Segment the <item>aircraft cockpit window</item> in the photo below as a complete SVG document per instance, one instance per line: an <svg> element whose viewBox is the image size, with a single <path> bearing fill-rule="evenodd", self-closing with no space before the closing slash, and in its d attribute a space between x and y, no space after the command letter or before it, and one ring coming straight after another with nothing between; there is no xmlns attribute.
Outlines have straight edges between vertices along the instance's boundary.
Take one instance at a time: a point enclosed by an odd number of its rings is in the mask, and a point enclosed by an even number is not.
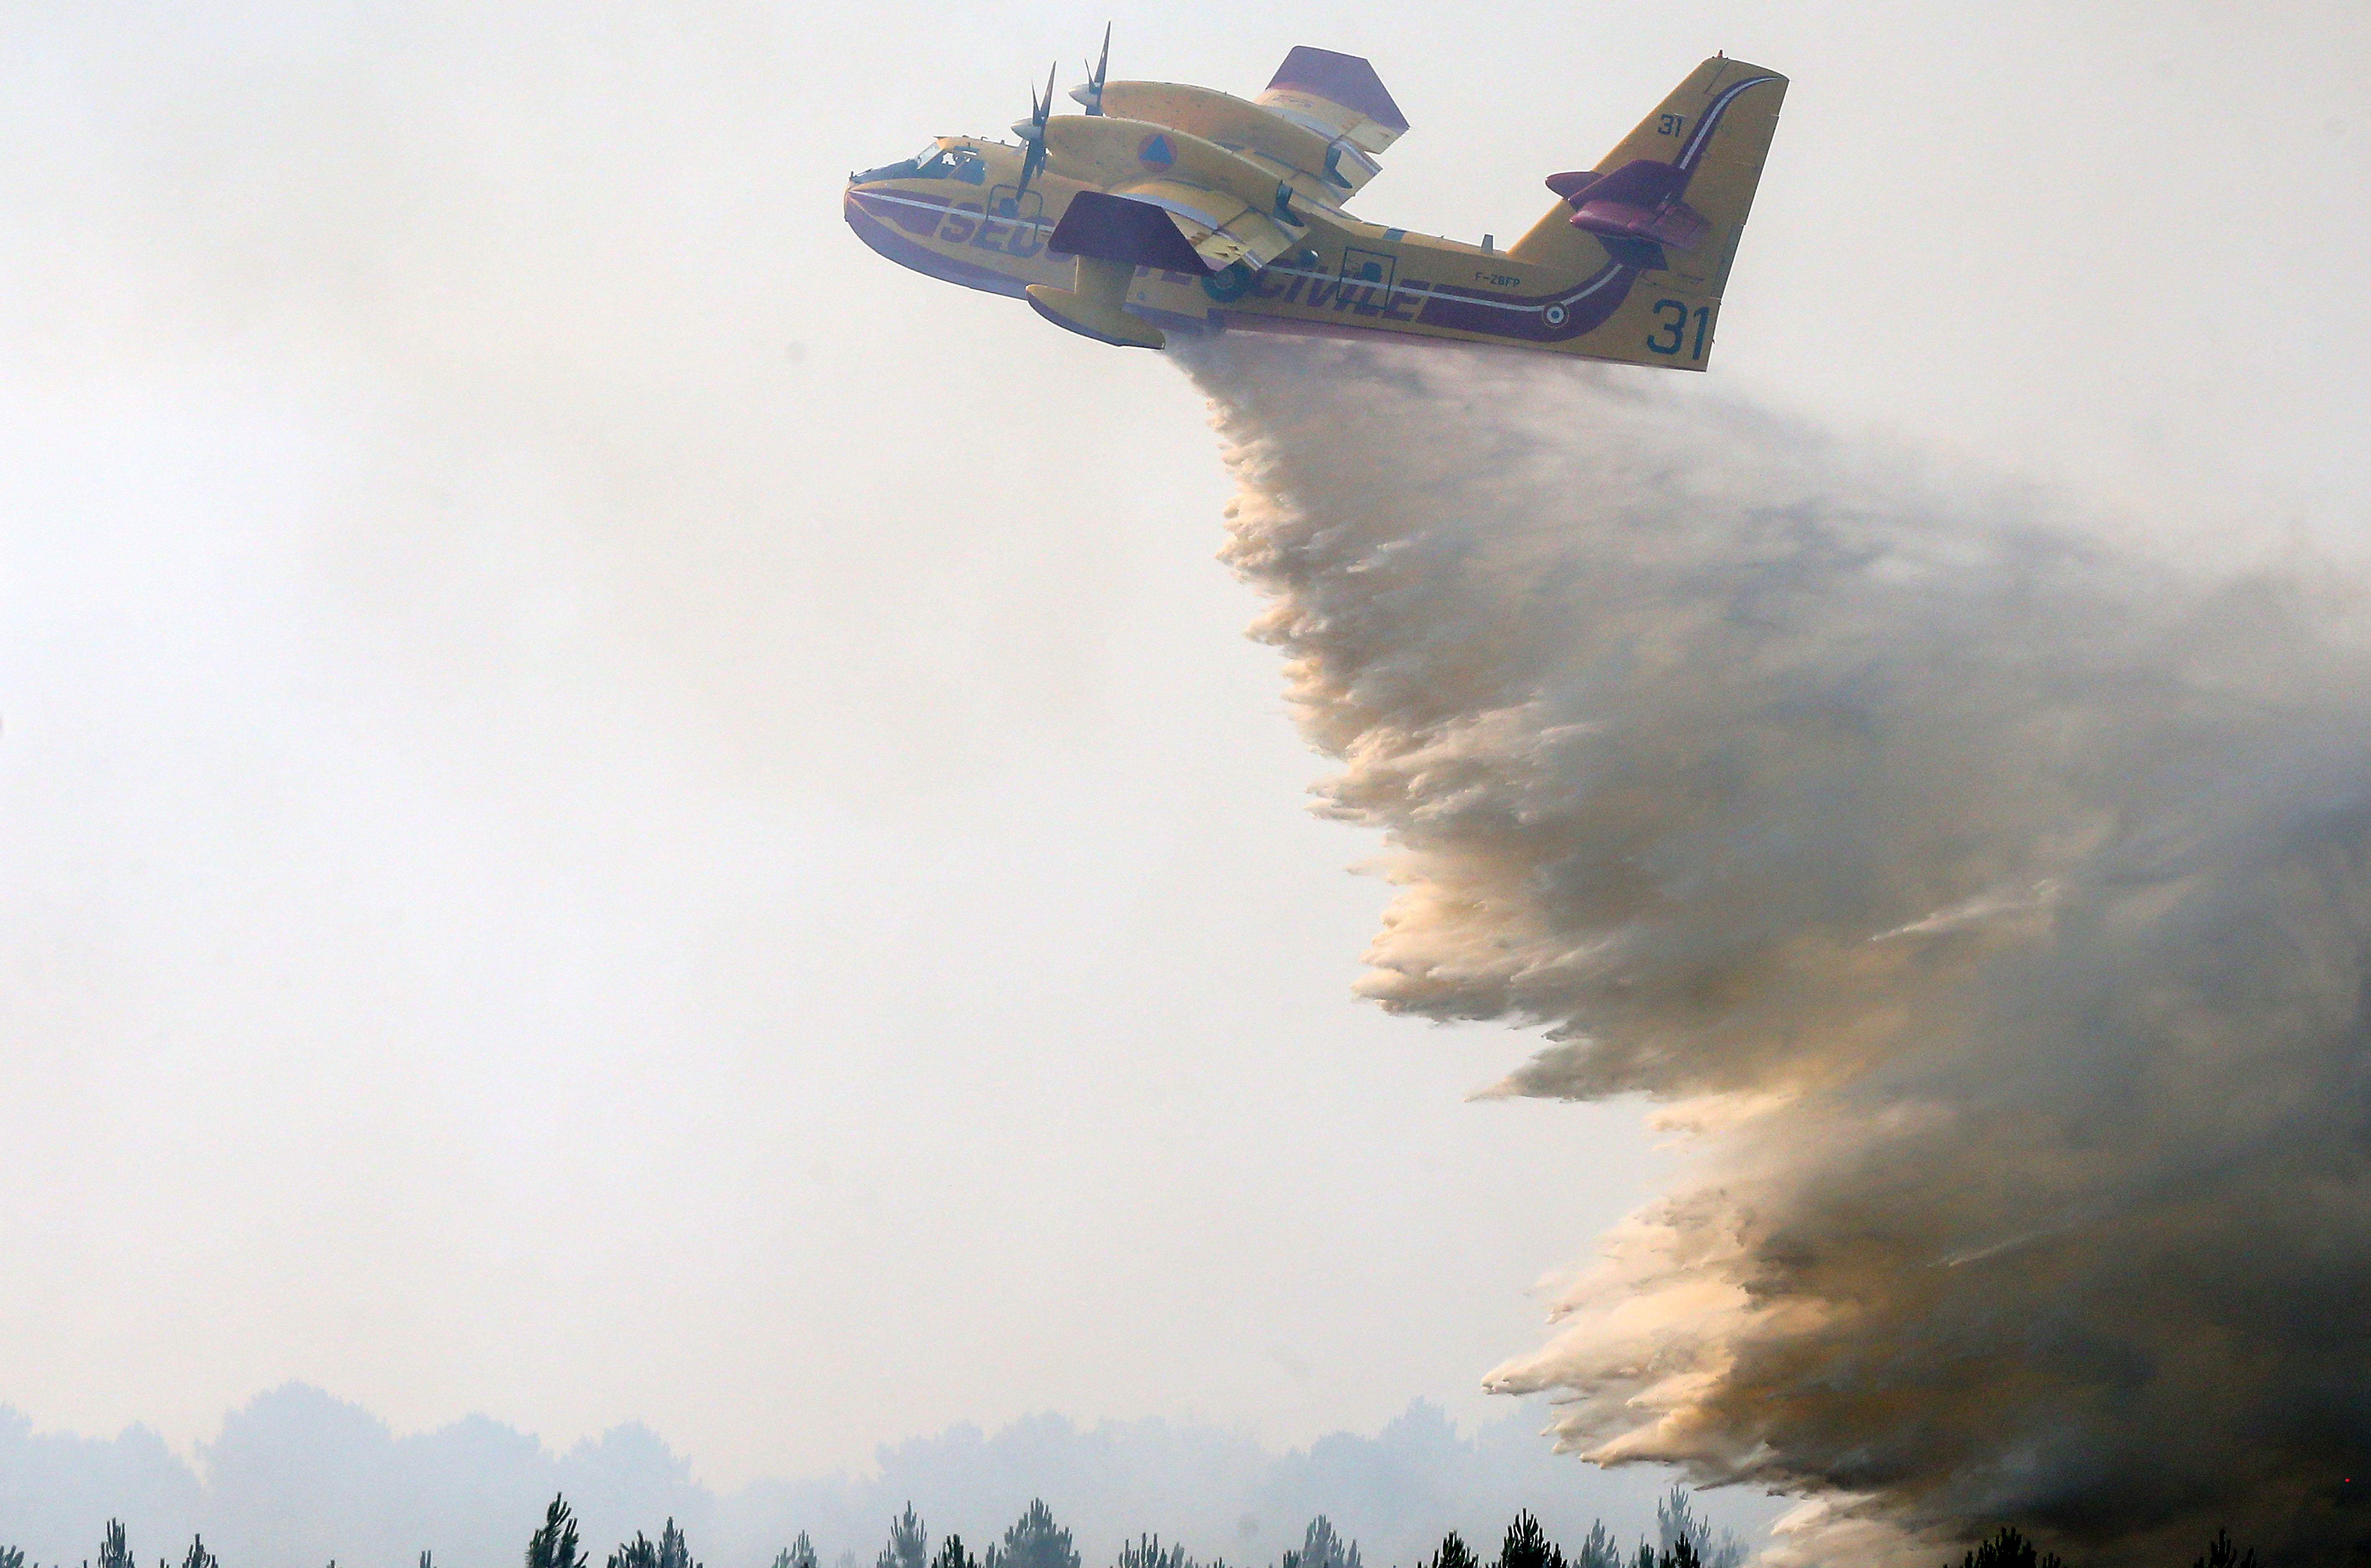
<svg viewBox="0 0 2371 1568"><path fill-rule="evenodd" d="M923 161L917 177L930 180L962 180L969 185L984 185L989 176L987 162L966 146L954 149L936 149Z"/></svg>
<svg viewBox="0 0 2371 1568"><path fill-rule="evenodd" d="M906 160L851 174L851 180L860 183L894 179L946 177L943 167L933 170L933 164L943 164L945 155L935 138L919 153Z"/></svg>

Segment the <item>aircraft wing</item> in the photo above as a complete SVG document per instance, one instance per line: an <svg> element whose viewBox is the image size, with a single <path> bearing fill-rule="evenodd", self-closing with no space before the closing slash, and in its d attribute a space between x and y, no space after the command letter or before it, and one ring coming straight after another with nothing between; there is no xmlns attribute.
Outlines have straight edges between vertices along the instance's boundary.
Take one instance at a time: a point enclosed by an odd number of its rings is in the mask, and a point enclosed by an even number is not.
<svg viewBox="0 0 2371 1568"><path fill-rule="evenodd" d="M1332 182L1349 190L1364 185L1381 168L1376 158L1409 129L1407 121L1367 59L1306 46L1295 46L1255 102L1263 110L1325 138L1335 154L1324 171Z"/></svg>
<svg viewBox="0 0 2371 1568"><path fill-rule="evenodd" d="M1262 213L1236 192L1171 177L1132 180L1110 188L1104 195L1160 208L1207 270L1215 273L1239 261L1256 270L1299 246L1302 241L1276 219ZM1053 244L1062 247L1058 233Z"/></svg>
<svg viewBox="0 0 2371 1568"><path fill-rule="evenodd" d="M1293 49L1255 103L1211 89L1179 84L1122 80L1104 86L1100 99L1105 115L1161 125L1202 138L1257 166L1264 175L1288 182L1302 203L1333 207L1360 189L1380 171L1379 156L1408 129L1405 121L1367 60L1301 45Z"/></svg>

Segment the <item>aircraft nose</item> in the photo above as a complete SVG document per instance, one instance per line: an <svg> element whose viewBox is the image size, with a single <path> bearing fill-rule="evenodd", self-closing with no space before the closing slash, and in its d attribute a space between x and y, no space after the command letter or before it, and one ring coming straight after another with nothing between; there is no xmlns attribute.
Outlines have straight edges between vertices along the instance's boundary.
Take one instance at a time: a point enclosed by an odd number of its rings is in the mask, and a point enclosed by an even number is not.
<svg viewBox="0 0 2371 1568"><path fill-rule="evenodd" d="M843 220L871 244L894 228L910 227L915 214L898 197L894 182L867 179L861 175L852 179L843 191Z"/></svg>

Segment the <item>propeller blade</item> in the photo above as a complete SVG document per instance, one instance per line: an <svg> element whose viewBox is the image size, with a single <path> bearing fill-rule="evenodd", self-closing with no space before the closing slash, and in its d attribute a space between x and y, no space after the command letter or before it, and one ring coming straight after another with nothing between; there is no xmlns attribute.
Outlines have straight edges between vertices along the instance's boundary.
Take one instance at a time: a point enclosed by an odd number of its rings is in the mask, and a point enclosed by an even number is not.
<svg viewBox="0 0 2371 1568"><path fill-rule="evenodd" d="M1108 21L1099 60L1092 68L1089 80L1081 97L1087 114L1091 116L1103 116L1103 96L1107 75L1112 28Z"/></svg>
<svg viewBox="0 0 2371 1568"><path fill-rule="evenodd" d="M1046 115L1033 83L1030 86L1031 110L1028 118L1012 123L1011 130L1025 143L1034 144L1041 138Z"/></svg>
<svg viewBox="0 0 2371 1568"><path fill-rule="evenodd" d="M1032 180L1043 168L1047 156L1046 128L1053 102L1055 74L1058 67L1058 62L1050 67L1043 95L1032 85L1032 118L1024 124L1016 124L1013 129L1024 138L1025 149L1023 168L1014 190L1014 199L1026 192Z"/></svg>

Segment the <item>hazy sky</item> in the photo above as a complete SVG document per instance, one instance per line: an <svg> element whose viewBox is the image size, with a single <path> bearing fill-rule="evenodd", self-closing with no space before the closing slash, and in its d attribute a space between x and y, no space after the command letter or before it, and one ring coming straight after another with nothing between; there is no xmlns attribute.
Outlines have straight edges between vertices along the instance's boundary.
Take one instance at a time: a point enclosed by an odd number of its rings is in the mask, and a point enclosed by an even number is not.
<svg viewBox="0 0 2371 1568"><path fill-rule="evenodd" d="M1036 1410L1240 1421L1273 1443L1380 1423L1419 1394L1475 1418L1482 1373L1537 1340L1535 1279L1571 1262L1666 1169L1635 1108L1463 1101L1529 1052L1521 1037L1387 1019L1347 994L1385 889L1344 872L1375 846L1302 810L1322 767L1285 721L1276 655L1239 635L1258 605L1213 559L1228 483L1185 376L883 262L841 225L839 181L943 132L1000 132L1057 53L1071 63L1116 20L1114 72L1254 91L1295 42L1369 55L1414 124L1358 210L1421 231L1518 234L1548 204L1541 176L1590 164L1703 54L1725 48L1795 78L1701 397L1741 398L2072 489L2143 526L2337 527L2365 499L2371 21L2360 6L17 6L0 81L0 1397L46 1426L199 1439L258 1389L302 1378L414 1429L480 1410L561 1441L640 1417L717 1482L861 1463L878 1441Z"/></svg>

